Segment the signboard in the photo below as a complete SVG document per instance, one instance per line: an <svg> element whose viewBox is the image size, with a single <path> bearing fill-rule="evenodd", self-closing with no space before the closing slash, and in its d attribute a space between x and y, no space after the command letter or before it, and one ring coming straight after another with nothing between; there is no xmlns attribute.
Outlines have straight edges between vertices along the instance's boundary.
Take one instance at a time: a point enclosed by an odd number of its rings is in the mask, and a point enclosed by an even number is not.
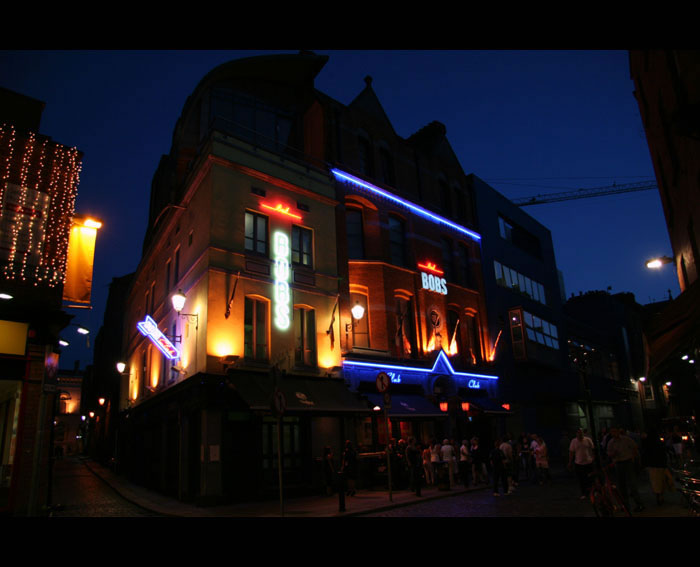
<svg viewBox="0 0 700 567"><path fill-rule="evenodd" d="M150 316L146 316L144 321L137 323L138 330L145 336L149 338L164 355L171 360L180 358L180 352L172 343L158 328L156 323Z"/></svg>
<svg viewBox="0 0 700 567"><path fill-rule="evenodd" d="M289 237L283 232L275 232L273 240L273 249L274 267L273 271L274 281L274 318L275 326L281 330L289 329L291 316L290 304L291 298L289 283L290 275L290 261L291 253L289 241Z"/></svg>
<svg viewBox="0 0 700 567"><path fill-rule="evenodd" d="M381 372L377 374L376 382L377 390L381 393L385 393L388 389L390 382L390 378L386 372Z"/></svg>

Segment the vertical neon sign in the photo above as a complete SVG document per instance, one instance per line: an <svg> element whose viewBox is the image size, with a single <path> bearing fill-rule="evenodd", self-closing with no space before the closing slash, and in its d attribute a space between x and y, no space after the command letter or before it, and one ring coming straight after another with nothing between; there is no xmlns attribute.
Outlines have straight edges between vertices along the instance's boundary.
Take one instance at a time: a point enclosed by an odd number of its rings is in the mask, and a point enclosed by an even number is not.
<svg viewBox="0 0 700 567"><path fill-rule="evenodd" d="M289 242L289 238L284 232L276 232L273 237L274 279L274 298L275 302L274 309L275 316L274 318L275 326L281 330L285 330L289 328L290 324L290 303L291 297L289 284L290 274L290 258L291 254Z"/></svg>

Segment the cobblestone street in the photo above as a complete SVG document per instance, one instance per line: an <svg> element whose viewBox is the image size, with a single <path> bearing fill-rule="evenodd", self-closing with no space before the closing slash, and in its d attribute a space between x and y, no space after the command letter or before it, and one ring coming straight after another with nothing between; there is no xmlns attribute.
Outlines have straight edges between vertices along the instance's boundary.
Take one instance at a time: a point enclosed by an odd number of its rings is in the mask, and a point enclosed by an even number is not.
<svg viewBox="0 0 700 567"><path fill-rule="evenodd" d="M108 484L92 472L79 458L71 457L55 461L53 477L52 517L152 517L160 515L131 503L122 497Z"/></svg>

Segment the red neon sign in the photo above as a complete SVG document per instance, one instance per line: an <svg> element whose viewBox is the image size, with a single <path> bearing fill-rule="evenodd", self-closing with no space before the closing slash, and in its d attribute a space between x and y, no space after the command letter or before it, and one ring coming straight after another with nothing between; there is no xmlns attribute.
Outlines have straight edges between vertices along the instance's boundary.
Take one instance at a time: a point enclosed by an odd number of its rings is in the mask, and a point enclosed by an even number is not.
<svg viewBox="0 0 700 567"><path fill-rule="evenodd" d="M261 207L293 218L297 220L301 220L302 218L301 216L294 213L290 212L290 206L285 207L281 204L278 204L274 207L270 205L266 204L261 204Z"/></svg>
<svg viewBox="0 0 700 567"><path fill-rule="evenodd" d="M438 269L434 263L429 262L426 264L418 264L418 267L422 269L433 273L437 275L443 275L445 271Z"/></svg>

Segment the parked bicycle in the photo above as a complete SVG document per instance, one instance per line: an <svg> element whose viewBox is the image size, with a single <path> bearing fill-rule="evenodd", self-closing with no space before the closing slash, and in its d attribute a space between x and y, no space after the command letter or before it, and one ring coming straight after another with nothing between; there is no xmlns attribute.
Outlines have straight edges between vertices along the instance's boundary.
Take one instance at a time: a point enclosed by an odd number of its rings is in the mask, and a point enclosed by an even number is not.
<svg viewBox="0 0 700 567"><path fill-rule="evenodd" d="M613 463L601 467L592 473L593 480L591 488L589 492L589 498L597 517L630 517L631 513L625 505L621 494L618 488L612 479L609 470L613 468Z"/></svg>
<svg viewBox="0 0 700 567"><path fill-rule="evenodd" d="M672 469L675 477L680 486L679 490L686 500L691 515L696 517L700 516L700 461L696 460L689 460L682 463L680 467Z"/></svg>

